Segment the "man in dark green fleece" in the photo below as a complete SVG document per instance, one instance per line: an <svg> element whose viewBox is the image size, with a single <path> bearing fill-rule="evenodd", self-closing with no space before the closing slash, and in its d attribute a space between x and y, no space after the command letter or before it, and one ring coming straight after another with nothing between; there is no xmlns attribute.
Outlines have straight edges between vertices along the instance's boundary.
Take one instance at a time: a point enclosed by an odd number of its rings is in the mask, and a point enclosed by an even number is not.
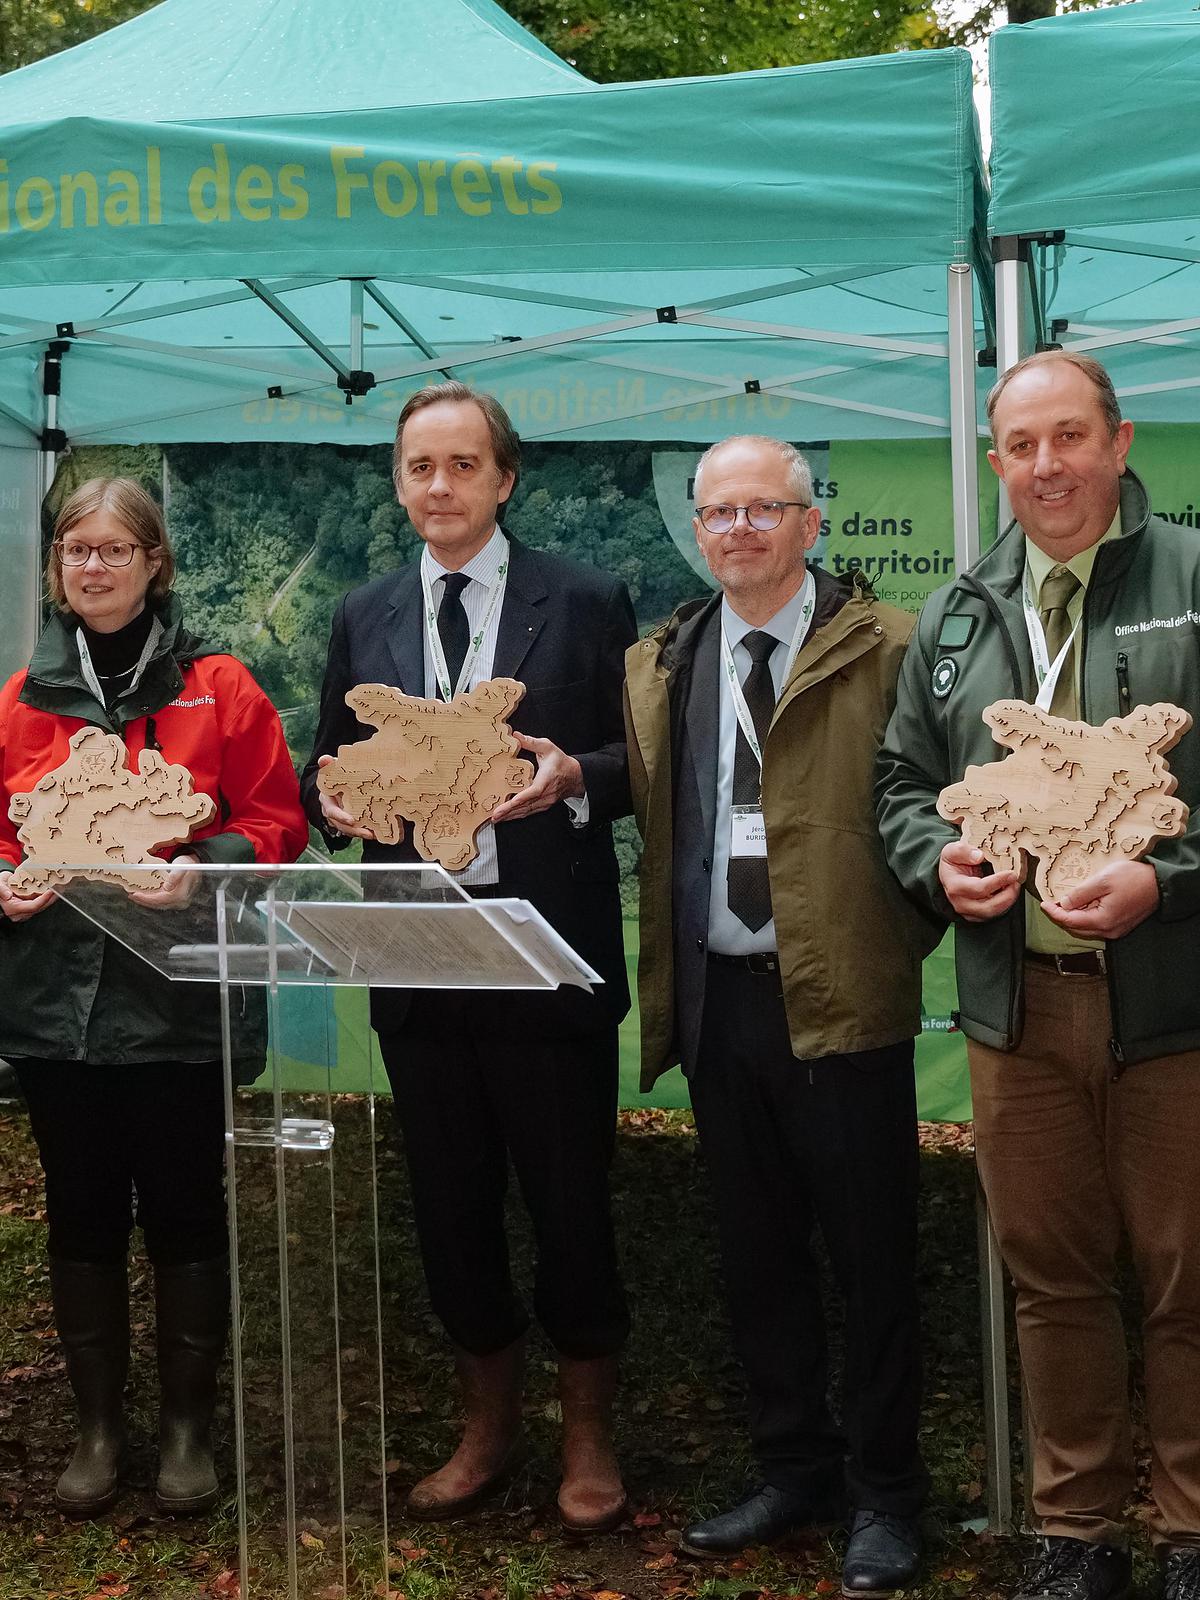
<svg viewBox="0 0 1200 1600"><path fill-rule="evenodd" d="M1166 1600L1200 1596L1200 1001L1200 731L1190 730L1169 757L1181 797L1194 811L1185 835L1158 844L1149 859L1106 864L1059 900L1041 903L1012 872L993 873L934 808L940 789L998 753L980 713L996 699L1019 698L1094 725L1150 702L1174 702L1200 717L1200 537L1152 516L1146 490L1125 464L1133 436L1106 372L1094 359L1066 350L1033 355L1010 370L989 395L993 468L1005 483L1016 520L992 550L927 603L902 671L896 708L880 756L878 811L889 862L908 892L955 922L961 1024L968 1038L978 1161L996 1231L1017 1289L1017 1321L1033 1439L1033 1506L1040 1543L1021 1594L1068 1600L1120 1600L1130 1589L1130 1560L1121 1512L1134 1487L1125 1344L1114 1274L1119 1239L1127 1234L1143 1290L1146 1399L1152 1455L1152 1537L1165 1568Z"/></svg>

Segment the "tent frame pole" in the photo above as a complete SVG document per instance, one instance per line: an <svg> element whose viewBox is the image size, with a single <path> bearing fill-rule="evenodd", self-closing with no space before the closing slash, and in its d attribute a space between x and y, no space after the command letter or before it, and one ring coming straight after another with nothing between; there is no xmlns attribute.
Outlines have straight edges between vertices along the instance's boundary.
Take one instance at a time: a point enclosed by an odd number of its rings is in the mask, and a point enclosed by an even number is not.
<svg viewBox="0 0 1200 1600"><path fill-rule="evenodd" d="M978 468L975 378L976 360L974 325L974 276L969 263L952 263L947 270L951 457L956 571L961 573L973 565L981 553L978 505Z"/></svg>
<svg viewBox="0 0 1200 1600"><path fill-rule="evenodd" d="M1027 267L1029 243L1018 235L997 236L993 242L996 280L996 335L997 377L1001 376L1029 351L1027 305ZM997 532L1002 531L1011 520L1012 513L1003 481L999 485L997 516Z"/></svg>
<svg viewBox="0 0 1200 1600"><path fill-rule="evenodd" d="M350 298L350 331L349 342L351 365L352 370L358 371L363 369L364 318L363 313L363 281L360 277L349 280Z"/></svg>
<svg viewBox="0 0 1200 1600"><path fill-rule="evenodd" d="M0 350L41 343L64 335L61 330L69 329L71 338L94 332L104 332L115 327L184 314L256 298L254 292L242 283L236 288L206 296L194 297L67 324L57 324L24 317L5 311L0 313L0 324L21 328L22 333L0 337ZM277 295L336 282L335 278L325 275L283 280L270 284L271 291Z"/></svg>
<svg viewBox="0 0 1200 1600"><path fill-rule="evenodd" d="M259 280L245 279L246 287L282 321L340 378L350 381L351 371L305 323L299 316L283 303L275 293Z"/></svg>
<svg viewBox="0 0 1200 1600"><path fill-rule="evenodd" d="M366 294L424 355L430 358L436 357L438 353L436 349L419 331L415 326L380 290L373 280L368 279L361 282ZM449 367L439 369L447 380L452 380L453 374Z"/></svg>
<svg viewBox="0 0 1200 1600"><path fill-rule="evenodd" d="M982 1188L977 1179L976 1202L977 1241L980 1283L985 1435L985 1476L987 1491L987 1526L991 1533L1010 1534L1014 1527L1012 1490L1011 1441L1007 1365L1007 1327L1005 1285L1003 1261Z"/></svg>
<svg viewBox="0 0 1200 1600"><path fill-rule="evenodd" d="M1007 1375L1007 1331L1004 1268L998 1243L981 1187L977 1196L977 1213L985 1400L985 1440L988 1487L988 1526L992 1532L1009 1533L1014 1527L1010 1449L1011 1427ZM993 258L995 262L997 376L1001 377L1030 350L1030 240L1016 234L993 239ZM1003 482L999 484L998 533L1011 521L1011 510Z"/></svg>
<svg viewBox="0 0 1200 1600"><path fill-rule="evenodd" d="M1122 330L1088 328L1086 324L1072 324L1068 322L1064 332L1079 332L1084 336L1072 342L1071 349L1083 351L1108 348L1130 343L1159 342L1195 349L1194 343L1173 336L1200 330L1200 318L1188 318Z"/></svg>
<svg viewBox="0 0 1200 1600"><path fill-rule="evenodd" d="M44 428L40 438L41 452L41 501L45 500L53 484L57 468L58 454L66 448L67 441L59 426L60 402L62 374L62 358L70 348L69 341L55 338L47 343L42 365L42 380Z"/></svg>

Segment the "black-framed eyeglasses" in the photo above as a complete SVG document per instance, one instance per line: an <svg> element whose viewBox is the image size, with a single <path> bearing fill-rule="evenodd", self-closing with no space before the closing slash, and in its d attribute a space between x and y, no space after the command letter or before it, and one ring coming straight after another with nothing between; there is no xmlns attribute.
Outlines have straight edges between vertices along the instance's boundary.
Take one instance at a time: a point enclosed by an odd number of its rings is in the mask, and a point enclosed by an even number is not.
<svg viewBox="0 0 1200 1600"><path fill-rule="evenodd" d="M744 512L749 526L757 531L772 531L781 524L785 509L793 506L808 510L808 503L760 499L741 506L722 503L697 507L697 516L705 529L715 534L723 534L731 531L735 526L739 512Z"/></svg>
<svg viewBox="0 0 1200 1600"><path fill-rule="evenodd" d="M128 541L108 541L99 545L91 545L81 540L55 540L54 547L63 566L80 567L86 564L93 552L97 553L104 565L111 568L128 566L132 562L137 545Z"/></svg>

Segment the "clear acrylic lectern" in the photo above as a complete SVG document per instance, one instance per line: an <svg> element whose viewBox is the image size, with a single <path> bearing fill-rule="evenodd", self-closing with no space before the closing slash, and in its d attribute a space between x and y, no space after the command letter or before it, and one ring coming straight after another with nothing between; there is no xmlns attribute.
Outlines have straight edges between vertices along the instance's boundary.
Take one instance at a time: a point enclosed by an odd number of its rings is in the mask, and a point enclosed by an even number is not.
<svg viewBox="0 0 1200 1600"><path fill-rule="evenodd" d="M112 885L75 878L58 890L61 896L172 983L210 983L226 1067L226 1166L232 1273L233 1434L241 1592L245 1600L285 1593L292 1600L348 1581L349 1567L375 1569L388 1589L387 1483L403 1438L404 1388L387 1369L389 1352L405 1344L404 1301L419 1286L395 1281L395 1267L380 1250L375 1094L385 1086L362 996L363 986L546 989L601 981L524 901L471 899L440 866L339 866L319 862L288 867L198 866L187 905L167 909L143 907Z"/></svg>

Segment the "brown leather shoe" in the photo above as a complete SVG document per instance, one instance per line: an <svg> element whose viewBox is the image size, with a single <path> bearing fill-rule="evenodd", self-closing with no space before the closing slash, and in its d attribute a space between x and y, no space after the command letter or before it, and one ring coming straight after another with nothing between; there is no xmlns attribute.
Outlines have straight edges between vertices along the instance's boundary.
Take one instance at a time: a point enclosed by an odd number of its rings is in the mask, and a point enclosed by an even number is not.
<svg viewBox="0 0 1200 1600"><path fill-rule="evenodd" d="M513 1467L521 1428L525 1341L523 1337L504 1350L482 1357L458 1349L454 1359L465 1406L465 1422L460 1445L446 1464L417 1483L409 1493L404 1510L413 1520L440 1521L470 1513L505 1485Z"/></svg>
<svg viewBox="0 0 1200 1600"><path fill-rule="evenodd" d="M612 1407L617 1383L616 1357L580 1360L559 1356L559 1390L562 1414L562 1452L563 1478L557 1500L561 1525L570 1532L590 1534L612 1531L625 1517L628 1507L611 1436Z"/></svg>

